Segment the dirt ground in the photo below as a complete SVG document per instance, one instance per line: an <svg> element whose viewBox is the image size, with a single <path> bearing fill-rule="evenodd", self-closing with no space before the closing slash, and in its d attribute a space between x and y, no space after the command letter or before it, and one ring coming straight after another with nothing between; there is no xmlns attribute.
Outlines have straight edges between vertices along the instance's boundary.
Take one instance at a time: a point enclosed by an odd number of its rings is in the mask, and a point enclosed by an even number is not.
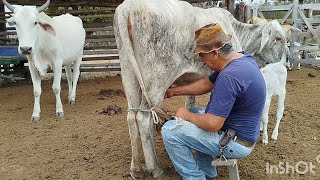
<svg viewBox="0 0 320 180"><path fill-rule="evenodd" d="M0 89L0 179L28 179L32 180L55 179L82 179L86 180L97 179L105 180L112 179L131 179L127 174L130 166L131 156L131 150L126 119L127 105L125 97L121 91L122 87L120 76L106 77L87 80L82 79L78 86L77 101L75 106L67 106L67 83L62 81L62 98L64 106L65 116L62 120L54 118L55 106L55 99L51 87L51 81L44 81L42 87L41 106L42 110L40 122L34 123L30 122L33 106L33 94L31 85L19 84L14 84ZM285 111L285 115L280 126L278 143L271 142L267 145L262 145L260 139L254 151L249 157L239 161L240 179L266 179L278 180L287 179L320 179L320 107L320 70L302 67L302 69L288 72L287 93ZM156 148L160 166L166 171L167 176L159 179L167 180L181 179L176 173L166 153L159 134L155 133ZM184 104L184 97L178 97L165 101L164 107L171 110L175 110ZM275 99L270 113L269 138L271 135L275 120ZM222 167L218 169L218 179L228 179L227 169ZM106 107L115 105L121 107L122 112L115 111L108 115ZM209 95L205 95L198 98L198 105L204 106ZM273 167L272 173L269 167ZM150 176L145 179L152 179Z"/></svg>

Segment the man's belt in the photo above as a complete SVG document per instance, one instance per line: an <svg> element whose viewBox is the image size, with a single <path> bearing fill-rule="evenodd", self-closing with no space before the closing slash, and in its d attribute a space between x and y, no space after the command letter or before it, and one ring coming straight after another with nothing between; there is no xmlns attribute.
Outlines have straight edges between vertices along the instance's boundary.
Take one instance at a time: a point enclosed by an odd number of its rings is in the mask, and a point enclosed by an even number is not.
<svg viewBox="0 0 320 180"><path fill-rule="evenodd" d="M235 135L235 131L231 129L227 130L219 130L218 132L220 135L223 131L225 133L224 137L220 140L220 147L222 142L222 146L225 147L230 141L231 140L232 140L243 146L251 148L252 147L256 144L254 143L252 143L248 141L242 139ZM225 140L228 139L225 137L228 137L229 135L229 140ZM231 138L233 139L230 139ZM229 142L226 142L227 141Z"/></svg>
<svg viewBox="0 0 320 180"><path fill-rule="evenodd" d="M250 147L249 148L254 146L255 144L256 143L252 143L248 141L241 139L236 136L235 135L234 141L237 142L237 143L242 145L246 147Z"/></svg>

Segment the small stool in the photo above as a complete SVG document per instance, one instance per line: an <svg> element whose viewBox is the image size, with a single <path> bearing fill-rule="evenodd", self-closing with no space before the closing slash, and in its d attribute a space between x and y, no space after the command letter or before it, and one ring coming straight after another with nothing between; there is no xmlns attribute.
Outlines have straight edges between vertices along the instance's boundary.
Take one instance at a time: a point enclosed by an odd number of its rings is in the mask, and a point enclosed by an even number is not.
<svg viewBox="0 0 320 180"><path fill-rule="evenodd" d="M237 159L227 159L223 156L219 157L221 158L217 158L213 160L211 164L213 165L211 166L226 166L228 167L229 175L230 180L240 180L238 167L237 163Z"/></svg>

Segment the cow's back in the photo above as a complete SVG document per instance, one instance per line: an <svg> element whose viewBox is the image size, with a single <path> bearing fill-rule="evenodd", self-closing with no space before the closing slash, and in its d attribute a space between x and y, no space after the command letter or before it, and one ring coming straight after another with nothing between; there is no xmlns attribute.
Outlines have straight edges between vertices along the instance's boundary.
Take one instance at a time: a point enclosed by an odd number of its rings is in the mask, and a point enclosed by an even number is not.
<svg viewBox="0 0 320 180"><path fill-rule="evenodd" d="M166 75L175 77L176 75L174 71L181 70L181 68L186 67L190 68L190 61L195 61L190 58L194 56L193 52L195 43L194 38L194 33L196 29L196 21L193 7L188 3L175 0L169 0L165 1L161 0L155 0L151 1L147 0L134 0L130 1L125 1L116 9L116 18L115 31L120 33L118 36L116 32L121 63L124 64L128 62L123 57L127 55L131 46L134 52L134 56L131 62L138 64L139 70L143 78L151 78L149 74ZM127 26L121 26L124 24L129 24L131 31L130 43L124 42L129 38L119 37L121 32L128 31ZM198 62L194 62L199 68L202 63Z"/></svg>
<svg viewBox="0 0 320 180"><path fill-rule="evenodd" d="M63 15L57 16L52 18L57 37L60 41L63 53L64 61L66 62L73 61L79 57L83 55L83 49L85 41L85 36L86 34L81 19L78 17L73 16L69 14L65 14Z"/></svg>

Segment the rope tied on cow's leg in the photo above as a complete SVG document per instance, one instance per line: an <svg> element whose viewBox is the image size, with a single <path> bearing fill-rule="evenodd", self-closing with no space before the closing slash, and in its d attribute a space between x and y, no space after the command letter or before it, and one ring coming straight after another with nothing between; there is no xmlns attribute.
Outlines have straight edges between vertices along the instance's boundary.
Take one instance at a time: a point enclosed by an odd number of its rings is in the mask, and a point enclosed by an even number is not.
<svg viewBox="0 0 320 180"><path fill-rule="evenodd" d="M160 108L154 107L150 108L152 109L146 110L148 109L134 108L128 108L129 111L133 111L137 112L139 111L143 112L147 112L151 113L152 117L155 127L156 130L159 131L161 130L161 128L165 122L169 120L174 118L173 116L169 115Z"/></svg>

